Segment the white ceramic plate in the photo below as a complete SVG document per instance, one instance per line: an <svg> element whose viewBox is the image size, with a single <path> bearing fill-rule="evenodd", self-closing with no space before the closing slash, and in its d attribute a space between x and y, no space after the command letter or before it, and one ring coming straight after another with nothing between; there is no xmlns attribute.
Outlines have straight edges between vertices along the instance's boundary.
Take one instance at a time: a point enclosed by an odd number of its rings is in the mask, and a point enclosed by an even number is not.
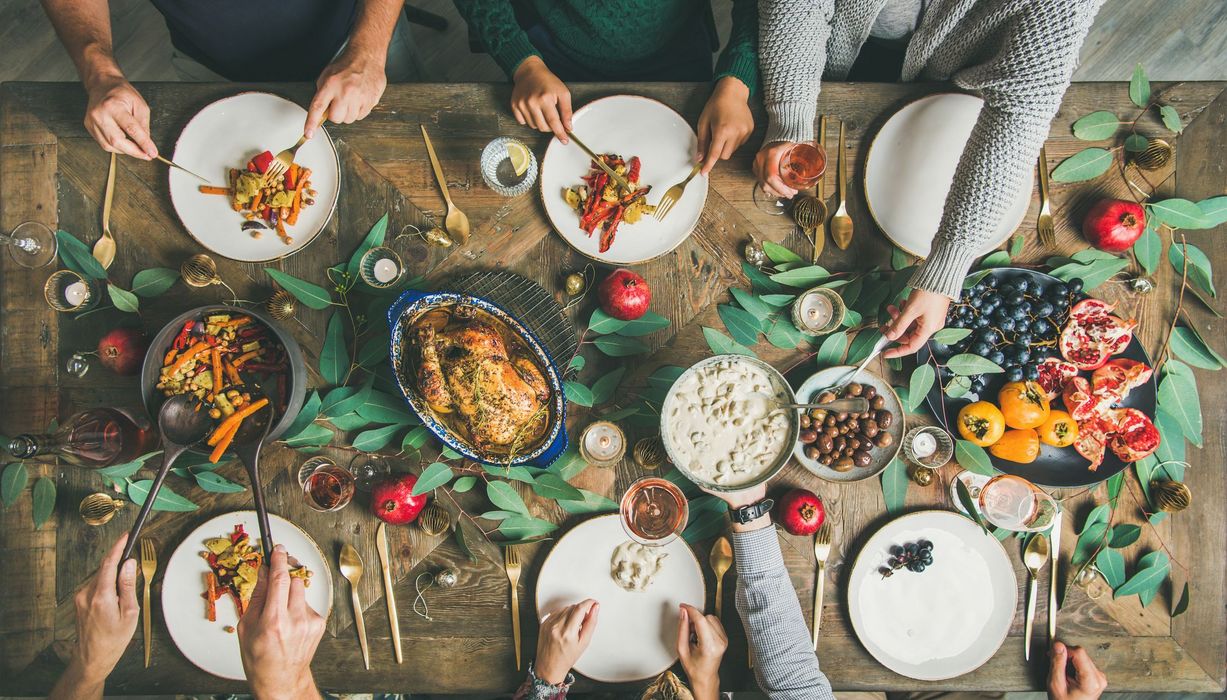
<svg viewBox="0 0 1227 700"><path fill-rule="evenodd" d="M199 179L173 168L168 168L171 199L178 216L190 235L205 248L221 256L245 262L265 262L285 257L302 249L318 236L333 214L339 192L340 173L336 150L325 128L320 128L314 137L297 151L296 163L311 169L310 183L317 192L314 205L302 208L296 224L286 228L294 243L286 246L273 231L264 231L258 240L240 229L244 217L230 207L229 197L199 193ZM257 92L246 92L219 100L205 107L189 121L177 141L172 160L219 186L226 185L228 168L242 169L251 157L265 150L276 153L293 145L301 136L307 112L295 103L275 95Z"/></svg>
<svg viewBox="0 0 1227 700"><path fill-rule="evenodd" d="M589 647L575 664L574 671L600 682L628 682L652 678L677 662L676 644L680 602L703 609L706 597L703 576L697 559L685 541L679 538L663 547L667 555L661 570L645 592L627 592L610 578L611 557L615 548L629 539L622 527L619 514L609 514L592 518L576 526L556 543L544 562L537 580L536 602L539 619L587 598L597 599L601 606L596 630Z"/></svg>
<svg viewBox="0 0 1227 700"><path fill-rule="evenodd" d="M932 510L908 514L887 523L866 542L853 565L847 589L850 615L856 636L880 663L895 672L914 679L932 681L956 677L973 671L993 656L1007 636L1017 604L1017 578L1002 545L969 519L954 512ZM890 556L889 549L923 539L933 542L933 564L920 574L901 568L885 579L879 572Z"/></svg>
<svg viewBox="0 0 1227 700"><path fill-rule="evenodd" d="M189 533L167 561L162 584L161 608L166 625L175 644L187 659L202 670L225 679L245 680L236 633L227 633L223 628L238 625L238 612L229 594L216 602L216 622L210 622L205 618L204 576L211 569L199 552L206 551L204 542L210 538L228 536L239 523L255 540L259 541L259 527L255 510L246 510L223 514L207 521ZM274 541L285 546L289 554L314 573L305 594L311 607L326 617L330 613L332 597L332 577L322 551L309 535L282 517L269 514L270 526Z"/></svg>
<svg viewBox="0 0 1227 700"><path fill-rule="evenodd" d="M863 370L853 378L859 383L873 386L885 400L884 409L891 411L894 417L888 432L893 438L892 445L887 447L874 447L871 451L872 461L868 467L854 467L846 472L839 472L804 455L804 446L798 441L793 451L793 457L807 469L824 480L839 482L858 481L880 474L899 452L904 432L904 413L901 403L889 382L867 370ZM815 402L821 389L829 387L854 368L850 365L825 368L807 378L795 393L798 403Z"/></svg>
<svg viewBox="0 0 1227 700"><path fill-rule="evenodd" d="M694 164L697 136L689 124L673 109L649 97L618 95L595 100L573 114L573 133L596 153L615 153L628 160L634 155L641 158L640 186L652 186L646 201L655 205L670 187L686 178ZM599 253L599 233L590 236L579 227L579 216L563 199L563 189L582 184L581 177L589 173L589 157L575 144L564 145L553 138L547 148L541 167L541 191L546 211L554 228L568 244L589 258L612 265L628 265L646 262L670 252L688 237L698 221L706 200L708 183L703 174L695 177L663 222L647 215L636 223L619 225L610 250Z"/></svg>
<svg viewBox="0 0 1227 700"><path fill-rule="evenodd" d="M910 103L891 116L873 139L865 167L865 191L869 209L877 224L893 243L913 256L926 257L939 226L947 194L951 187L959 160L980 112L983 100L975 95L944 93L925 97ZM1034 176L1033 172L979 253L986 254L1006 241L1023 220L1030 204Z"/></svg>

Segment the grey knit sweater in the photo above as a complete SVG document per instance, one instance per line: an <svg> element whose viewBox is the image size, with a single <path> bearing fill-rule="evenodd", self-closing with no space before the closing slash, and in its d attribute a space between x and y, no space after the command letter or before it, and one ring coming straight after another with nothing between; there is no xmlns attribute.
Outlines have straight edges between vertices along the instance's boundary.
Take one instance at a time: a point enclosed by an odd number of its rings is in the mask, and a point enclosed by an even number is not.
<svg viewBox="0 0 1227 700"><path fill-rule="evenodd" d="M906 50L901 79L948 81L983 98L985 102L959 163L930 254L912 278L911 286L958 298L963 280L981 245L1002 219L1019 189L1024 187L1075 68L1080 47L1103 0L930 0ZM760 70L769 122L765 142L813 140L820 78L845 79L886 0L759 0Z"/></svg>

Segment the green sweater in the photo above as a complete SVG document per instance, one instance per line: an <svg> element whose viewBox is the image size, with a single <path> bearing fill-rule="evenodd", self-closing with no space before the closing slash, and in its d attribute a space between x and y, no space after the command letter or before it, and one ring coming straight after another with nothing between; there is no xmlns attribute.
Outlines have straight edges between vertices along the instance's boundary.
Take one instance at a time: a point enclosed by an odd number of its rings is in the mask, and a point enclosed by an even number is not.
<svg viewBox="0 0 1227 700"><path fill-rule="evenodd" d="M530 2L550 32L559 49L578 63L596 66L608 62L612 56L631 63L657 53L682 31L702 31L701 25L708 0L520 0ZM539 54L517 22L511 0L454 0L460 13L491 56L510 77L525 58ZM759 84L757 52L757 19L756 0L733 0L732 27L728 43L718 58L715 68L715 79L727 76L737 77L755 94Z"/></svg>

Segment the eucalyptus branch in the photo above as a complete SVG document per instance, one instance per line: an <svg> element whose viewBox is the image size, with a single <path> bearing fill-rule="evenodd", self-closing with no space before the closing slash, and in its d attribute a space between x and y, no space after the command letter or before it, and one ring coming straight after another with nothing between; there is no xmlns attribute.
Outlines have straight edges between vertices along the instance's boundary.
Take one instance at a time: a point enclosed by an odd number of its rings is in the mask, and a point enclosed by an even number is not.
<svg viewBox="0 0 1227 700"><path fill-rule="evenodd" d="M1188 265L1187 242L1183 233L1180 234L1183 255L1182 276L1177 305L1163 343L1156 359L1156 372L1166 362L1170 341L1176 327L1179 317L1183 310L1184 295L1188 282ZM1175 245L1175 231L1172 232L1173 238L1171 245Z"/></svg>

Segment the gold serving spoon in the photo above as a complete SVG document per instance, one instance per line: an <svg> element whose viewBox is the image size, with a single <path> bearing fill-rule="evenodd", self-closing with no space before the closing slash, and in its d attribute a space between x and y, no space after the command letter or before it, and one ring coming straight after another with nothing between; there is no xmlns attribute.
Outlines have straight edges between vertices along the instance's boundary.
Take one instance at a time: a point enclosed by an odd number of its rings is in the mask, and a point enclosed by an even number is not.
<svg viewBox="0 0 1227 700"><path fill-rule="evenodd" d="M445 177L429 136L424 125L420 125L424 141L436 180L440 188L447 206L447 211L444 223L446 231L452 240L462 245L468 241L470 230L470 226L467 216L452 202Z"/></svg>
<svg viewBox="0 0 1227 700"><path fill-rule="evenodd" d="M109 228L109 218L112 204L116 170L116 153L111 153L102 214L102 237L97 240L92 250L92 254L105 270L113 263L116 253L116 242Z"/></svg>
<svg viewBox="0 0 1227 700"><path fill-rule="evenodd" d="M723 579L733 562L733 554L730 539L726 536L721 536L714 541L710 555L710 565L715 575L716 581L715 608L717 617L722 619L723 587L722 589Z"/></svg>
<svg viewBox="0 0 1227 700"><path fill-rule="evenodd" d="M368 644L363 615L363 611L358 592L358 585L363 573L363 562L357 551L351 544L347 543L343 545L340 555L339 566L342 575L350 582L352 605L365 669L370 670L370 660Z"/></svg>
<svg viewBox="0 0 1227 700"><path fill-rule="evenodd" d="M845 126L842 119L839 126L838 160L837 171L838 206L836 211L830 222L832 238L839 249L847 249L851 242L853 234L853 222L846 208L846 187Z"/></svg>
<svg viewBox="0 0 1227 700"><path fill-rule="evenodd" d="M1023 555L1023 562L1029 572L1029 591L1027 603L1025 623L1024 652L1024 659L1029 661L1037 591L1037 578L1047 562L1049 557L1049 540L1043 533L1037 533L1029 540Z"/></svg>

